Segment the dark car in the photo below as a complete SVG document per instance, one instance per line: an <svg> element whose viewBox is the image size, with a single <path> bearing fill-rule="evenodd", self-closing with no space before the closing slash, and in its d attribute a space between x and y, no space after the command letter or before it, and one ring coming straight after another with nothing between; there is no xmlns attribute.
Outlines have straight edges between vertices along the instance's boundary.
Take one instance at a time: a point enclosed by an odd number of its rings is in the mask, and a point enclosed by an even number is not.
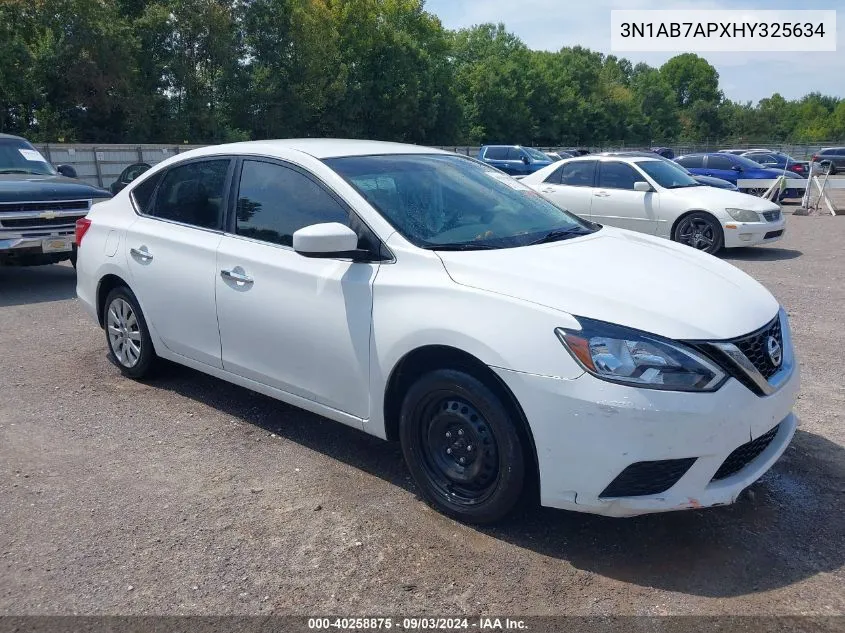
<svg viewBox="0 0 845 633"><path fill-rule="evenodd" d="M665 147L654 147L650 150L664 158L671 159L675 159L675 152L671 148Z"/></svg>
<svg viewBox="0 0 845 633"><path fill-rule="evenodd" d="M748 158L726 153L702 153L685 155L674 160L687 169L693 174L714 177L730 181L736 186L738 180L773 180L784 174L782 170L766 168ZM780 194L780 199L791 198L801 198L805 189L787 188ZM754 195L762 195L769 187L760 185L760 187L742 188L741 191ZM786 172L786 179L798 179L805 180L800 176L791 172Z"/></svg>
<svg viewBox="0 0 845 633"><path fill-rule="evenodd" d="M116 181L110 185L109 189L112 194L115 195L123 189L136 178L151 168L150 164L143 162L131 164L123 170Z"/></svg>
<svg viewBox="0 0 845 633"><path fill-rule="evenodd" d="M54 167L26 140L18 136L0 135L0 264L23 265L49 264L69 260L75 263L74 233L76 220L85 216L94 203L112 195L108 192L62 174L75 175L75 171L67 166Z"/></svg>
<svg viewBox="0 0 845 633"><path fill-rule="evenodd" d="M770 152L759 150L754 150L742 154L743 157L748 158L758 163L764 167L775 169L782 171L784 170L793 172L803 177L808 177L810 169L808 161L797 161L790 156L781 152Z"/></svg>
<svg viewBox="0 0 845 633"><path fill-rule="evenodd" d="M742 155L749 152L753 151L766 152L772 152L772 150L765 148L735 148L731 149L721 149L716 153L724 153L736 155Z"/></svg>
<svg viewBox="0 0 845 633"><path fill-rule="evenodd" d="M824 148L812 156L812 162L820 164L822 171L832 175L840 171L845 171L845 147L835 147L831 148Z"/></svg>
<svg viewBox="0 0 845 633"><path fill-rule="evenodd" d="M622 156L637 157L660 158L675 165L683 170L696 180L699 184L712 187L734 191L738 191L736 185L728 181L718 178L693 174L680 165L676 162L654 152L644 151L632 151L605 152L601 155L612 156Z"/></svg>
<svg viewBox="0 0 845 633"><path fill-rule="evenodd" d="M485 145L480 148L478 158L484 162L511 175L527 175L545 167L554 162L549 156L538 150L517 145Z"/></svg>

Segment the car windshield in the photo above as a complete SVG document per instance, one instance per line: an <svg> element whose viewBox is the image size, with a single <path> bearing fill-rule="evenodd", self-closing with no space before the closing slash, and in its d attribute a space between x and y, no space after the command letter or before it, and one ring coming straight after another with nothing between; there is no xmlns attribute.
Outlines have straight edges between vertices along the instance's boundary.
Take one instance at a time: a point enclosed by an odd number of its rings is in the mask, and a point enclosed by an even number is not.
<svg viewBox="0 0 845 633"><path fill-rule="evenodd" d="M532 160L548 161L550 158L543 153L535 149L531 148L523 147L522 149L527 153Z"/></svg>
<svg viewBox="0 0 845 633"><path fill-rule="evenodd" d="M640 161L635 161L638 167L643 171L662 187L672 189L700 186L698 182L686 172L686 170L674 163L667 160L644 160Z"/></svg>
<svg viewBox="0 0 845 633"><path fill-rule="evenodd" d="M594 232L598 227L554 205L520 182L478 161L454 155L411 154L344 157L324 160L326 164L345 179L359 192L406 238L417 246L430 249L463 250L518 247L541 242L567 238Z"/></svg>
<svg viewBox="0 0 845 633"><path fill-rule="evenodd" d="M0 138L0 174L20 174L53 175L57 172L34 147L22 139L8 138Z"/></svg>

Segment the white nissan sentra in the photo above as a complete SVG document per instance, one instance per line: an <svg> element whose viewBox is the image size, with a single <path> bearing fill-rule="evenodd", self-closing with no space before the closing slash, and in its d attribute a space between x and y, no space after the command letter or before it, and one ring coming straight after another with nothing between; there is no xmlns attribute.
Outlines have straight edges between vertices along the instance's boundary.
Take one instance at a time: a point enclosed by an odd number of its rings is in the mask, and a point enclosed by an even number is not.
<svg viewBox="0 0 845 633"><path fill-rule="evenodd" d="M519 182L473 159L422 147L378 142L310 139L231 144L190 151L159 164L77 223L79 299L103 329L111 360L128 378L146 377L165 358L400 444L420 494L436 508L465 522L498 521L536 486L543 506L617 516L728 504L771 467L788 446L797 425L792 410L800 383L786 313L767 290L740 270L710 255L659 238L590 223L564 211Z"/></svg>

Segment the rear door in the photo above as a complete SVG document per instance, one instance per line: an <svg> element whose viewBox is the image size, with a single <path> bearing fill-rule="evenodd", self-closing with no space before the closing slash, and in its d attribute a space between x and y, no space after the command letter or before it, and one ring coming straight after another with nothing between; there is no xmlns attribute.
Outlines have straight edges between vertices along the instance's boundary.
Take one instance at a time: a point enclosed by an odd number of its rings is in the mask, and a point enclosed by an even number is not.
<svg viewBox="0 0 845 633"><path fill-rule="evenodd" d="M500 146L491 146L486 148L483 158L483 161L498 169L507 172L507 168L508 148Z"/></svg>
<svg viewBox="0 0 845 633"><path fill-rule="evenodd" d="M704 157L701 155L692 155L690 156L686 156L676 159L676 162L685 168L691 173L697 175L705 175L704 162Z"/></svg>
<svg viewBox="0 0 845 633"><path fill-rule="evenodd" d="M142 200L148 180L131 193L139 215L126 232L126 257L131 279L131 286L141 305L150 328L154 330L167 349L184 357L216 367L222 367L220 340L215 303L216 259L218 246L220 242L233 161L227 157L215 157L176 164L160 177L152 199Z"/></svg>
<svg viewBox="0 0 845 633"><path fill-rule="evenodd" d="M591 219L602 224L651 234L655 233L657 226L657 211L659 207L659 195L655 192L642 192L634 190L634 182L648 180L629 164L618 161L601 161L598 166L597 185L593 192L591 211Z"/></svg>
<svg viewBox="0 0 845 633"><path fill-rule="evenodd" d="M591 206L593 199L593 190L597 161L593 160L575 161L565 162L546 179L538 188L539 192L558 206L568 210L585 219L591 219Z"/></svg>

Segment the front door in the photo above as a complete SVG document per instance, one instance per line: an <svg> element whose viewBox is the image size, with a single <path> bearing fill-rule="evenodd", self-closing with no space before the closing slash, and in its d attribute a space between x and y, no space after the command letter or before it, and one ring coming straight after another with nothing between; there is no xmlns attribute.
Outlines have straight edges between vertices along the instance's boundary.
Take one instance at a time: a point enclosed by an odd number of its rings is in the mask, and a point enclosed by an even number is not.
<svg viewBox="0 0 845 633"><path fill-rule="evenodd" d="M616 161L599 162L597 185L593 191L592 212L592 220L599 223L645 233L654 234L657 228L657 208L659 204L659 195L654 192L642 192L634 190L634 182L647 180L629 164Z"/></svg>
<svg viewBox="0 0 845 633"><path fill-rule="evenodd" d="M316 223L339 222L352 226L351 211L306 172L293 165L267 160L245 160L240 173L234 222L218 247L216 272L217 313L222 343L223 366L225 370L361 418L369 418L369 343L373 295L371 290L379 265L339 259L315 259L302 256L292 249L292 235L296 230Z"/></svg>
<svg viewBox="0 0 845 633"><path fill-rule="evenodd" d="M152 198L142 200L142 213L128 228L126 238L126 255L133 290L140 303L149 326L169 350L184 357L221 368L221 351L215 303L215 276L217 248L222 236L222 227L231 160L219 159L183 163L166 171Z"/></svg>

